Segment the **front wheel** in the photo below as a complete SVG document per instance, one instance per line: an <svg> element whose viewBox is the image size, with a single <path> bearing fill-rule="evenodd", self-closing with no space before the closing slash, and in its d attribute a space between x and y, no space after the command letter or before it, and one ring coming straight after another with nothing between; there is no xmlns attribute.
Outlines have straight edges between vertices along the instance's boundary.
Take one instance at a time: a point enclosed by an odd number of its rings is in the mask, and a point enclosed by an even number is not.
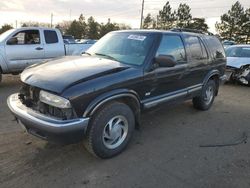
<svg viewBox="0 0 250 188"><path fill-rule="evenodd" d="M133 112L130 107L123 103L117 102L113 102L106 105L102 108L95 114L91 120L88 128L86 133L86 137L84 141L85 147L93 154L101 158L109 158L114 156L120 153L124 150L128 143L132 135L135 125L135 120Z"/></svg>
<svg viewBox="0 0 250 188"><path fill-rule="evenodd" d="M214 80L209 80L205 86L203 87L202 94L201 96L195 97L193 99L193 104L194 108L199 109L197 110L202 110L204 111L209 109L212 105L215 98L216 89L216 84Z"/></svg>

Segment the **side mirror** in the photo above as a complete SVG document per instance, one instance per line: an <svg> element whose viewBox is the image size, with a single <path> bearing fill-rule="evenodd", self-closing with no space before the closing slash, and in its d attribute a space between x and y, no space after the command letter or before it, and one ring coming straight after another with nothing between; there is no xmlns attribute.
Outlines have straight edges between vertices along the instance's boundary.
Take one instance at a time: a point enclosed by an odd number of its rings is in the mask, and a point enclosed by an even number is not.
<svg viewBox="0 0 250 188"><path fill-rule="evenodd" d="M13 37L11 38L7 41L8 46L9 45L14 45L18 43L17 37Z"/></svg>
<svg viewBox="0 0 250 188"><path fill-rule="evenodd" d="M174 58L173 56L169 55L157 55L159 56L155 57L155 61L159 66L160 67L174 67L177 63Z"/></svg>

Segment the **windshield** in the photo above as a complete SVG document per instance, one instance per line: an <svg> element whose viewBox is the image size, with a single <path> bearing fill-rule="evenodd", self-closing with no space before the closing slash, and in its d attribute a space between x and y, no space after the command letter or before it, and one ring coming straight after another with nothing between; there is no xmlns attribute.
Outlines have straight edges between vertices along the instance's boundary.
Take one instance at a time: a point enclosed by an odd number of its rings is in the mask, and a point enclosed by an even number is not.
<svg viewBox="0 0 250 188"><path fill-rule="evenodd" d="M110 33L106 35L102 38L89 49L86 53L90 54L91 55L95 55L100 56L118 61L122 63L133 65L137 65L138 66L143 64L148 53L153 43L154 38L156 38L151 34L141 33L123 32L125 33L119 32L115 33Z"/></svg>
<svg viewBox="0 0 250 188"><path fill-rule="evenodd" d="M241 57L250 58L250 47L231 47L227 49L226 52L227 57Z"/></svg>
<svg viewBox="0 0 250 188"><path fill-rule="evenodd" d="M5 32L0 35L0 42L1 42L6 39L6 37L12 33L14 29L10 29L12 30L9 30Z"/></svg>

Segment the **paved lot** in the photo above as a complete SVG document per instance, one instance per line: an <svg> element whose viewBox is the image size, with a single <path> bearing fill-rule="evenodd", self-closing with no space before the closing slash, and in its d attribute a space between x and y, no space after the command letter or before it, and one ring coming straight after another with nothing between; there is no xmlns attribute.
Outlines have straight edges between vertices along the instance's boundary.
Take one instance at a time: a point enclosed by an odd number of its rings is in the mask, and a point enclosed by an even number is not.
<svg viewBox="0 0 250 188"><path fill-rule="evenodd" d="M194 110L190 101L180 105L165 107L144 114L141 130L135 132L134 137L127 150L120 155L112 159L106 160L96 159L86 152L81 144L63 146L53 145L27 134L16 124L6 106L6 99L9 94L18 91L19 85L18 77L6 76L0 86L0 187L77 187L100 187L104 188L119 187L148 187L201 188L205 187L220 188L250 187L250 143L227 147L201 148L199 144L228 143L239 139L245 131L250 136L250 88L241 86L227 85L222 87L212 109L206 112L202 112Z"/></svg>

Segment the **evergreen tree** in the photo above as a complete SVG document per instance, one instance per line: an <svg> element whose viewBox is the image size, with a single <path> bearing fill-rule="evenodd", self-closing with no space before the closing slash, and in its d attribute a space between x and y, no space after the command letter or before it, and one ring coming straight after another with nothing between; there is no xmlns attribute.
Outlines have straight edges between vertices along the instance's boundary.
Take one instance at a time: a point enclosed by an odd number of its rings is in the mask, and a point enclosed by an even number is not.
<svg viewBox="0 0 250 188"><path fill-rule="evenodd" d="M87 37L90 39L98 39L99 37L99 24L95 21L93 17L92 16L88 18L87 27L88 28L87 31Z"/></svg>
<svg viewBox="0 0 250 188"><path fill-rule="evenodd" d="M143 25L143 29L146 29L153 28L153 18L152 18L150 13L148 14L147 14L146 18L144 20Z"/></svg>
<svg viewBox="0 0 250 188"><path fill-rule="evenodd" d="M189 23L187 27L187 28L199 30L204 31L206 31L204 32L208 31L208 26L205 22L205 19L203 18L193 18Z"/></svg>
<svg viewBox="0 0 250 188"><path fill-rule="evenodd" d="M217 32L219 33L223 40L224 39L233 40L237 42L242 42L242 25L244 24L245 16L246 16L244 10L243 6L241 5L239 1L237 1L225 15L224 13L221 17L221 21L219 24L217 21L216 26Z"/></svg>
<svg viewBox="0 0 250 188"><path fill-rule="evenodd" d="M87 27L84 16L81 14L79 17L78 21L76 20L75 20L71 23L69 27L66 31L65 34L69 35L73 35L76 39L80 39L85 37L86 36L87 28Z"/></svg>
<svg viewBox="0 0 250 188"><path fill-rule="evenodd" d="M168 1L167 2L164 6L162 10L160 10L158 15L157 18L157 28L161 29L165 29L166 30L172 28L174 24L175 18L175 16L173 12L172 14L172 9Z"/></svg>
<svg viewBox="0 0 250 188"><path fill-rule="evenodd" d="M0 34L4 33L4 32L9 30L14 28L10 25L8 24L3 25L0 29Z"/></svg>
<svg viewBox="0 0 250 188"><path fill-rule="evenodd" d="M187 28L192 18L191 12L191 8L186 4L185 3L183 4L181 3L178 8L177 10L176 17L177 23L177 27L182 28Z"/></svg>

